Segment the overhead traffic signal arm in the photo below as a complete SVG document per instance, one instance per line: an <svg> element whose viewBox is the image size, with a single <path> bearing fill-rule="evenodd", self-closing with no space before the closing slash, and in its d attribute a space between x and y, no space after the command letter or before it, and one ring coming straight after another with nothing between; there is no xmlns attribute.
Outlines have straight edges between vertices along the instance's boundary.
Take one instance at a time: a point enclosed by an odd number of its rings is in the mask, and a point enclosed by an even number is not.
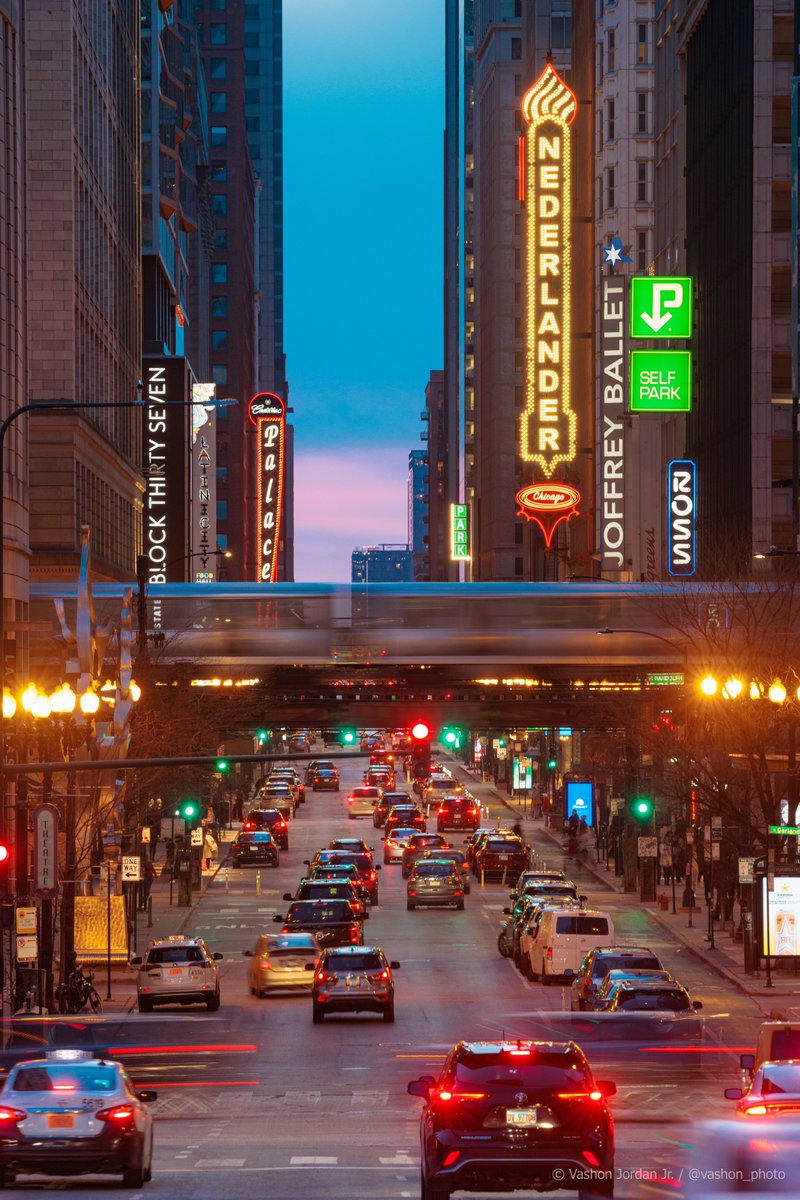
<svg viewBox="0 0 800 1200"><path fill-rule="evenodd" d="M431 764L431 733L430 728L424 721L418 721L411 727L411 740L412 744L411 755L412 778L417 779L427 778L430 774Z"/></svg>

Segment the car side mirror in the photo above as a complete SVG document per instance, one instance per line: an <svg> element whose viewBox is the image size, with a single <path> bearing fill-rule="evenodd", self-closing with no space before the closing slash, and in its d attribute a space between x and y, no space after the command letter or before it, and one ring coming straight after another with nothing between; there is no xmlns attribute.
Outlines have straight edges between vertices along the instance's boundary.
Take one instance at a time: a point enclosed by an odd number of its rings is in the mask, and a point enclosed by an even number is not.
<svg viewBox="0 0 800 1200"><path fill-rule="evenodd" d="M133 956L129 961L131 966L136 966L141 965L143 960L141 956Z"/></svg>
<svg viewBox="0 0 800 1200"><path fill-rule="evenodd" d="M212 957L214 961L219 961L223 959L223 954L218 952L214 952Z"/></svg>
<svg viewBox="0 0 800 1200"><path fill-rule="evenodd" d="M424 1076L416 1080L410 1082L407 1087L408 1094L427 1099L435 1083L433 1076Z"/></svg>
<svg viewBox="0 0 800 1200"><path fill-rule="evenodd" d="M692 1007L695 1011L699 1011L703 1009L703 1005L702 1002L696 1000L692 1002Z"/></svg>
<svg viewBox="0 0 800 1200"><path fill-rule="evenodd" d="M588 897L585 895L579 895L578 898L580 904L584 906L588 903Z"/></svg>
<svg viewBox="0 0 800 1200"><path fill-rule="evenodd" d="M390 961L390 970L396 970L400 969L401 965L399 961Z"/></svg>
<svg viewBox="0 0 800 1200"><path fill-rule="evenodd" d="M730 1087L725 1089L724 1090L724 1097L729 1100L735 1101L742 1100L744 1093L744 1089L737 1087Z"/></svg>
<svg viewBox="0 0 800 1200"><path fill-rule="evenodd" d="M245 949L242 954L246 957L254 957L256 952L250 949Z"/></svg>
<svg viewBox="0 0 800 1200"><path fill-rule="evenodd" d="M288 893L284 893L282 897L284 901L290 902L294 899L293 898L292 894Z"/></svg>
<svg viewBox="0 0 800 1200"><path fill-rule="evenodd" d="M306 963L304 969L307 971L312 971L316 970L316 964L312 962L313 963Z"/></svg>
<svg viewBox="0 0 800 1200"><path fill-rule="evenodd" d="M598 1090L602 1093L605 1098L613 1097L617 1092L617 1086L615 1082L608 1080L596 1080L595 1082Z"/></svg>
<svg viewBox="0 0 800 1200"><path fill-rule="evenodd" d="M511 915L512 911L510 907L504 907L502 911L504 915Z"/></svg>
<svg viewBox="0 0 800 1200"><path fill-rule="evenodd" d="M383 867L379 864L378 864L374 866L374 870L377 871L381 871Z"/></svg>
<svg viewBox="0 0 800 1200"><path fill-rule="evenodd" d="M755 1056L752 1054L742 1054L740 1057L740 1066L742 1070L753 1071L755 1068Z"/></svg>
<svg viewBox="0 0 800 1200"><path fill-rule="evenodd" d="M278 915L274 915L276 916L273 916L272 921L276 923L282 923L284 919L284 918Z"/></svg>
<svg viewBox="0 0 800 1200"><path fill-rule="evenodd" d="M157 1100L159 1094L154 1090L143 1090L136 1093L138 1099L145 1103L151 1103Z"/></svg>

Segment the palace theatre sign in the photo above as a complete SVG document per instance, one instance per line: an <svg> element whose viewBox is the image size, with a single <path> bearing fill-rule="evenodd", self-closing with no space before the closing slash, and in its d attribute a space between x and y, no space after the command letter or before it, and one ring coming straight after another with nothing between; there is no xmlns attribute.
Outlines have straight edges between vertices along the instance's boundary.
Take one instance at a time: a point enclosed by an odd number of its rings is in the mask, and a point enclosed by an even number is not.
<svg viewBox="0 0 800 1200"><path fill-rule="evenodd" d="M277 578L284 496L285 440L285 406L280 397L271 393L260 393L252 398L249 405L249 418L257 428L258 452L259 579L263 582L275 582Z"/></svg>

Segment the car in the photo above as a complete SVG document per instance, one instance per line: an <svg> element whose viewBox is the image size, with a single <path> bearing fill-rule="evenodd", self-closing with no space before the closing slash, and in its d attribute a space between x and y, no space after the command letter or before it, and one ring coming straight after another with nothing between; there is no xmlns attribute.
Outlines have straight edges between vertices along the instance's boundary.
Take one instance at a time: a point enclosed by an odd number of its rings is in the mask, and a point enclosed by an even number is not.
<svg viewBox="0 0 800 1200"><path fill-rule="evenodd" d="M338 770L333 760L321 759L313 759L305 766L305 781L306 785L312 784L315 771L320 770Z"/></svg>
<svg viewBox="0 0 800 1200"><path fill-rule="evenodd" d="M375 907L378 903L378 882L377 873L381 868L374 863L371 851L367 853L352 852L343 850L328 850L318 852L314 859L309 865L313 868L324 862L327 866L337 866L351 864L355 866L359 874L361 882L371 905Z"/></svg>
<svg viewBox="0 0 800 1200"><path fill-rule="evenodd" d="M474 853L472 867L474 876L488 880L494 877L503 880L516 881L521 872L528 866L530 853L529 848L523 840L513 834L491 835L481 840Z"/></svg>
<svg viewBox="0 0 800 1200"><path fill-rule="evenodd" d="M389 765L394 771L394 765L396 756L393 750L380 749L382 750L374 750L370 755L370 765Z"/></svg>
<svg viewBox="0 0 800 1200"><path fill-rule="evenodd" d="M410 796L406 792L385 790L374 806L373 815L373 821L376 828L384 827L389 811L396 806L416 807Z"/></svg>
<svg viewBox="0 0 800 1200"><path fill-rule="evenodd" d="M796 1118L800 1113L800 1061L786 1060L773 1062L762 1062L747 1088L725 1088L724 1095L726 1099L738 1101L736 1114L749 1117Z"/></svg>
<svg viewBox="0 0 800 1200"><path fill-rule="evenodd" d="M203 939L174 935L150 941L143 955L130 958L131 965L138 967L136 984L139 1013L150 1013L156 1004L205 1004L209 1011L218 1011L220 1004L220 986L217 964L224 956L220 953L210 953Z"/></svg>
<svg viewBox="0 0 800 1200"><path fill-rule="evenodd" d="M517 900L511 913L512 917L512 956L515 964L525 978L532 979L530 960L530 946L535 940L545 912L555 909L580 908L579 902L568 898L561 897L554 899L524 895Z"/></svg>
<svg viewBox="0 0 800 1200"><path fill-rule="evenodd" d="M532 880L528 879L524 887L520 887L519 881L514 891L510 893L510 898L515 901L524 894L533 898L548 899L580 900L584 905L587 900L586 896L579 894L575 882L566 879L549 881Z"/></svg>
<svg viewBox="0 0 800 1200"><path fill-rule="evenodd" d="M403 853L411 837L419 831L414 827L401 827L393 830L391 834L383 839L384 866L402 862Z"/></svg>
<svg viewBox="0 0 800 1200"><path fill-rule="evenodd" d="M389 962L379 947L349 947L341 949L324 951L318 964L312 988L312 1022L319 1025L329 1013L371 1011L381 1013L385 1022L391 1023L395 1020L393 971L400 968L399 962Z"/></svg>
<svg viewBox="0 0 800 1200"><path fill-rule="evenodd" d="M641 981L622 979L612 989L603 1011L608 1013L627 1012L654 1012L662 1014L691 1016L703 1008L702 1001L692 1001L687 991L677 981L647 980Z"/></svg>
<svg viewBox="0 0 800 1200"><path fill-rule="evenodd" d="M287 820L277 807L269 809L250 809L241 827L243 832L264 831L270 832L280 850L288 851L289 846L289 828Z"/></svg>
<svg viewBox="0 0 800 1200"><path fill-rule="evenodd" d="M347 806L347 814L349 819L355 819L362 816L373 816L374 804L380 797L381 793L377 786L369 785L353 787L344 799Z"/></svg>
<svg viewBox="0 0 800 1200"><path fill-rule="evenodd" d="M311 881L320 882L345 881L351 884L365 906L368 898L368 890L361 877L359 870L354 864L338 863L322 863L310 869L308 877Z"/></svg>
<svg viewBox="0 0 800 1200"><path fill-rule="evenodd" d="M289 741L289 750L295 752L301 753L311 749L310 739L306 735L300 734L291 737Z"/></svg>
<svg viewBox="0 0 800 1200"><path fill-rule="evenodd" d="M439 850L427 850L417 859L418 863L431 858L450 861L457 865L461 876L464 894L471 894L471 875L464 851L452 849Z"/></svg>
<svg viewBox="0 0 800 1200"><path fill-rule="evenodd" d="M281 933L307 932L313 934L321 947L349 945L361 945L363 941L363 922L369 918L369 913L357 914L346 900L320 900L293 901L285 918L275 914L273 921L282 925Z"/></svg>
<svg viewBox="0 0 800 1200"><path fill-rule="evenodd" d="M495 827L478 827L466 841L465 850L469 863L473 864L475 855L479 847L486 838L490 836L507 836L512 837L516 836L511 829L501 828L499 825Z"/></svg>
<svg viewBox="0 0 800 1200"><path fill-rule="evenodd" d="M586 1198L614 1196L614 1126L607 1100L617 1092L614 1082L595 1080L582 1049L574 1042L511 1042L459 1042L447 1055L439 1077L423 1076L409 1083L408 1092L425 1100L420 1126L422 1200L448 1200L454 1191L549 1191L565 1188Z"/></svg>
<svg viewBox="0 0 800 1200"><path fill-rule="evenodd" d="M529 963L523 973L546 984L556 979L570 979L577 973L588 950L600 946L614 945L614 926L610 913L574 907L574 903L567 908L561 904L544 910L530 937L530 927L522 936L521 954L528 955Z"/></svg>
<svg viewBox="0 0 800 1200"><path fill-rule="evenodd" d="M273 784L269 783L259 791L257 800L259 808L276 807L287 821L295 816L296 808L296 790L287 783L279 782Z"/></svg>
<svg viewBox="0 0 800 1200"><path fill-rule="evenodd" d="M452 861L431 857L417 862L408 878L407 889L407 911L414 911L417 907L453 905L460 911L464 911L464 891L460 868Z"/></svg>
<svg viewBox="0 0 800 1200"><path fill-rule="evenodd" d="M366 910L366 900L358 885L358 879L340 874L336 876L332 874L329 878L305 878L301 880L295 893L283 893L284 901L315 899L342 899L349 901L359 918Z"/></svg>
<svg viewBox="0 0 800 1200"><path fill-rule="evenodd" d="M275 991L300 990L307 992L312 988L314 970L320 954L320 948L313 934L305 932L282 934L264 934L259 937L254 949L244 951L244 955L251 960L248 967L248 983L250 994L262 998Z"/></svg>
<svg viewBox="0 0 800 1200"><path fill-rule="evenodd" d="M248 865L265 865L275 868L279 866L279 852L271 833L265 830L256 830L252 831L241 831L237 836L231 848L231 859L233 867L238 868Z"/></svg>
<svg viewBox="0 0 800 1200"><path fill-rule="evenodd" d="M268 784L287 783L294 788L296 795L296 804L299 806L305 802L305 785L299 772L293 767L283 767L277 766L272 769L269 777Z"/></svg>
<svg viewBox="0 0 800 1200"><path fill-rule="evenodd" d="M757 1068L765 1061L800 1060L800 1023L782 1020L769 1020L760 1024L755 1055L748 1053L742 1054L740 1060L742 1070L749 1073L751 1077Z"/></svg>
<svg viewBox="0 0 800 1200"><path fill-rule="evenodd" d="M384 823L385 837L391 836L394 830L399 827L405 828L414 827L420 832L425 832L427 825L425 815L414 805L410 804L394 805L387 815Z"/></svg>
<svg viewBox="0 0 800 1200"><path fill-rule="evenodd" d="M446 793L441 798L436 812L437 830L443 832L449 829L464 829L475 830L478 826L480 815L480 806L474 798L463 793L457 794Z"/></svg>
<svg viewBox="0 0 800 1200"><path fill-rule="evenodd" d="M403 852L402 861L402 875L404 879L408 878L418 858L427 850L451 849L450 845L442 834L415 833L409 840Z"/></svg>
<svg viewBox="0 0 800 1200"><path fill-rule="evenodd" d="M449 775L443 773L439 774L432 774L425 783L421 792L422 803L427 806L432 806L438 802L444 794L464 794L464 789Z"/></svg>
<svg viewBox="0 0 800 1200"><path fill-rule="evenodd" d="M693 1121L691 1128L691 1148L684 1171L683 1194L686 1200L741 1200L746 1195L752 1200L772 1200L776 1196L796 1198L800 1193L800 1125L796 1118L769 1120L767 1130L755 1119L749 1119L745 1127L740 1117L727 1120Z"/></svg>
<svg viewBox="0 0 800 1200"><path fill-rule="evenodd" d="M631 983L660 981L675 982L669 971L663 969L657 970L645 970L613 969L606 974L600 987L592 1002L587 1002L586 1008L595 1011L604 1011L611 996L617 985L623 982Z"/></svg>
<svg viewBox="0 0 800 1200"><path fill-rule="evenodd" d="M124 1187L140 1188L152 1179L153 1119L147 1105L158 1098L156 1090L135 1090L122 1063L108 1058L97 1059L91 1051L65 1050L50 1051L43 1057L28 1059L12 1066L5 1081L0 1108L2 1135L0 1139L0 1187L12 1187L17 1173L65 1176L102 1173L121 1173Z"/></svg>
<svg viewBox="0 0 800 1200"><path fill-rule="evenodd" d="M374 850L363 839L346 837L334 837L328 845L328 849L361 854L368 854L374 858Z"/></svg>
<svg viewBox="0 0 800 1200"><path fill-rule="evenodd" d="M518 889L521 893L528 882L558 882L566 880L566 876L564 871L547 868L538 868L534 869L529 869L521 873L518 882Z"/></svg>
<svg viewBox="0 0 800 1200"><path fill-rule="evenodd" d="M611 970L663 970L662 964L658 956L646 946L606 946L589 949L572 983L571 996L571 1007L573 1011L583 1011L593 1009L604 979Z"/></svg>
<svg viewBox="0 0 800 1200"><path fill-rule="evenodd" d="M334 768L329 768L317 767L313 773L311 780L312 791L316 792L327 790L339 792L340 788L340 778L338 770Z"/></svg>
<svg viewBox="0 0 800 1200"><path fill-rule="evenodd" d="M366 731L361 735L360 748L362 752L372 752L376 750L383 750L385 747L385 742L383 736L377 732Z"/></svg>

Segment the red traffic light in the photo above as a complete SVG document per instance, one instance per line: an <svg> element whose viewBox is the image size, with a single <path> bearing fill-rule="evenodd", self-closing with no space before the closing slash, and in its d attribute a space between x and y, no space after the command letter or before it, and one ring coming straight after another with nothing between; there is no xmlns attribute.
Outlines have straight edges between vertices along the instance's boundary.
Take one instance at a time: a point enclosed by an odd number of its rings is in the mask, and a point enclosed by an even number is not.
<svg viewBox="0 0 800 1200"><path fill-rule="evenodd" d="M0 864L6 862L10 856L10 852L8 847L4 844L0 843Z"/></svg>
<svg viewBox="0 0 800 1200"><path fill-rule="evenodd" d="M423 722L418 722L412 727L411 731L412 737L417 740L424 740L430 737L430 731L428 726Z"/></svg>

